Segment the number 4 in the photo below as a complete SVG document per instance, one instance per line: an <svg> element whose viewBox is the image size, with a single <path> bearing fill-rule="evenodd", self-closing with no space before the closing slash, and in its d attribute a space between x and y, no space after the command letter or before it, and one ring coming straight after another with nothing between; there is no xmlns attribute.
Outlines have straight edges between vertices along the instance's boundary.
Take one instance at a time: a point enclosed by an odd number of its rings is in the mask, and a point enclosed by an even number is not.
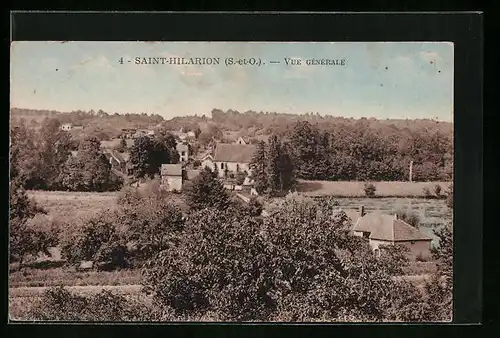
<svg viewBox="0 0 500 338"><path fill-rule="evenodd" d="M121 57L118 62L121 64L123 64L123 57Z"/></svg>

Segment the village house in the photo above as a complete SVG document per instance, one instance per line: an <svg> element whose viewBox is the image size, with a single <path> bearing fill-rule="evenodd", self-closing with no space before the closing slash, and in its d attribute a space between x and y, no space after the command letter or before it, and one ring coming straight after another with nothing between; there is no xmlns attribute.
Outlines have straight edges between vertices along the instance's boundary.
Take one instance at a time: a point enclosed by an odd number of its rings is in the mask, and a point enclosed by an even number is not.
<svg viewBox="0 0 500 338"><path fill-rule="evenodd" d="M226 177L226 172L231 173L235 173L239 171L244 172L251 173L250 164L256 149L255 145L231 144L226 144L220 143L216 145L214 160L215 167L220 177Z"/></svg>
<svg viewBox="0 0 500 338"><path fill-rule="evenodd" d="M161 169L161 185L169 191L181 191L183 183L182 170L182 164L162 164Z"/></svg>
<svg viewBox="0 0 500 338"><path fill-rule="evenodd" d="M181 142L178 142L176 146L176 149L179 155L179 160L181 163L185 163L188 162L189 158L189 147L188 145Z"/></svg>
<svg viewBox="0 0 500 338"><path fill-rule="evenodd" d="M123 138L128 139L133 138L137 131L136 129L132 128L125 128L121 130L121 138Z"/></svg>
<svg viewBox="0 0 500 338"><path fill-rule="evenodd" d="M250 144L250 140L249 142L248 138L244 137L238 137L238 138L235 142L235 144L245 145Z"/></svg>
<svg viewBox="0 0 500 338"><path fill-rule="evenodd" d="M72 124L70 123L63 123L62 125L61 123L60 129L64 131L71 131L72 127Z"/></svg>
<svg viewBox="0 0 500 338"><path fill-rule="evenodd" d="M116 170L121 172L126 175L131 175L131 168L129 163L130 155L127 153L120 153L116 151L108 149L104 149L103 153L109 161L109 164L110 162L112 168Z"/></svg>
<svg viewBox="0 0 500 338"><path fill-rule="evenodd" d="M426 259L430 257L430 244L433 239L424 234L416 228L410 225L396 216L398 215L391 215L378 212L364 213L364 208L361 206L358 219L353 221L354 225L352 228L353 235L362 237L368 239L370 245L375 252L379 254L381 245L401 245L407 247L409 251L408 255L410 259L414 260L418 257Z"/></svg>
<svg viewBox="0 0 500 338"><path fill-rule="evenodd" d="M214 159L212 155L210 154L206 154L201 160L201 168L203 168L208 167L211 171L215 170Z"/></svg>

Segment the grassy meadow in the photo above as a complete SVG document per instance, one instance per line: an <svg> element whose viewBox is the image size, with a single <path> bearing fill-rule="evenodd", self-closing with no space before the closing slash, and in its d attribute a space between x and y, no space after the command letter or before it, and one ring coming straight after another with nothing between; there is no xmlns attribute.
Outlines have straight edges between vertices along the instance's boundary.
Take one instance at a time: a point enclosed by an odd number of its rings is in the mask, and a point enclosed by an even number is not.
<svg viewBox="0 0 500 338"><path fill-rule="evenodd" d="M349 197L365 197L364 186L365 182L341 181L307 181L299 180L297 191L311 197L322 196ZM371 182L376 188L375 197L410 197L421 198L426 197L424 193L424 188L429 189L430 193L434 195L434 187L439 184L441 188L441 194L445 195L451 183L452 182Z"/></svg>

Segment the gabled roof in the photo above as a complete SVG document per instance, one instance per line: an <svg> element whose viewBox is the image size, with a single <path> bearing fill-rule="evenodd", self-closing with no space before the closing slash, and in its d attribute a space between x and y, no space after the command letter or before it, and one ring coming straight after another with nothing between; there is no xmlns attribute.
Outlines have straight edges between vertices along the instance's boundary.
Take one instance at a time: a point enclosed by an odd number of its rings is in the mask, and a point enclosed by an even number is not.
<svg viewBox="0 0 500 338"><path fill-rule="evenodd" d="M207 154L206 154L200 159L203 161L207 160L208 159L212 160L212 161L214 160L213 156L209 153Z"/></svg>
<svg viewBox="0 0 500 338"><path fill-rule="evenodd" d="M182 165L180 164L162 164L161 167L161 174L165 176L182 176Z"/></svg>
<svg viewBox="0 0 500 338"><path fill-rule="evenodd" d="M227 144L219 143L221 144L217 144L215 152L214 161L224 162L250 163L257 148L253 145Z"/></svg>
<svg viewBox="0 0 500 338"><path fill-rule="evenodd" d="M109 160L110 157L113 157L116 161L120 163L124 163L128 161L129 157L129 155L124 153L123 154L116 151L105 149L103 152Z"/></svg>
<svg viewBox="0 0 500 338"><path fill-rule="evenodd" d="M392 215L384 214L380 212L373 212L367 214L359 219L352 229L355 231L366 232L370 233L369 238L379 240L395 242L400 241L432 240L431 238L425 235L416 228L401 220Z"/></svg>
<svg viewBox="0 0 500 338"><path fill-rule="evenodd" d="M347 216L352 222L352 224L356 224L356 223L359 218L359 211L357 210L350 209L346 209L344 210L343 210Z"/></svg>

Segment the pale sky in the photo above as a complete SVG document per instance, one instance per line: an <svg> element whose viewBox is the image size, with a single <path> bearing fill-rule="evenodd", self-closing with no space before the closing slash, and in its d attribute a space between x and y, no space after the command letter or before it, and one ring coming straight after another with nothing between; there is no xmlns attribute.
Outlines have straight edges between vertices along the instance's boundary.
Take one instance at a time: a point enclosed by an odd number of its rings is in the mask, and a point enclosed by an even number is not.
<svg viewBox="0 0 500 338"><path fill-rule="evenodd" d="M323 115L351 117L400 118L425 118L452 121L453 99L453 45L449 43L378 43L370 42L312 43L182 42L27 42L12 42L11 51L11 107L65 111L99 109L112 113L157 113L167 119L177 116L210 114L212 108L237 110L241 112L249 110L294 113L318 112ZM134 65L134 57L173 57L220 57L220 65ZM347 66L288 66L283 62L285 57L301 58L303 63L310 58L347 59ZM224 66L225 57L242 58L258 57L267 64L260 67L250 66ZM279 65L268 63L273 60L280 61ZM118 63L121 57L125 64Z"/></svg>

